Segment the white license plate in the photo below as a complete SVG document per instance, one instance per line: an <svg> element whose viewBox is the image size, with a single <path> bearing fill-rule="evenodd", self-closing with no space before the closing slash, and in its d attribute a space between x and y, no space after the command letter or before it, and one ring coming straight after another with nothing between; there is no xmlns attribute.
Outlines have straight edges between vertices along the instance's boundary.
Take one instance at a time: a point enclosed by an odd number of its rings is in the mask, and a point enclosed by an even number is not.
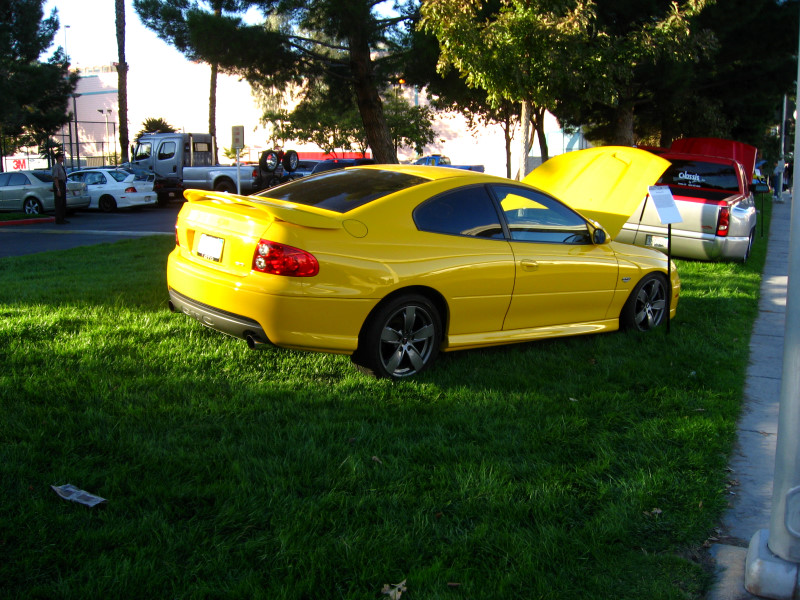
<svg viewBox="0 0 800 600"><path fill-rule="evenodd" d="M648 235L646 239L646 245L656 248L668 249L668 238L664 236L652 236Z"/></svg>
<svg viewBox="0 0 800 600"><path fill-rule="evenodd" d="M220 262L225 239L205 234L201 234L197 249L197 254L205 259L217 262Z"/></svg>

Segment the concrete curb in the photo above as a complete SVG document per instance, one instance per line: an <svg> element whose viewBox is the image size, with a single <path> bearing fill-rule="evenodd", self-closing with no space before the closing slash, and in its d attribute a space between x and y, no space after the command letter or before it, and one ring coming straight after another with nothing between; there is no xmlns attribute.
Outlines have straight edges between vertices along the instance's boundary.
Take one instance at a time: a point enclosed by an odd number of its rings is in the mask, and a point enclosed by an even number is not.
<svg viewBox="0 0 800 600"><path fill-rule="evenodd" d="M729 463L731 479L735 481L728 510L724 516L720 528L720 541L712 545L710 553L715 560L716 580L706 600L751 600L759 598L749 593L744 587L748 543L761 529L768 529L770 521L777 433L778 410L781 383L786 301L788 281L788 254L792 195L785 192L781 201L773 201L767 257L762 275L758 316L754 324L750 342L750 355L741 414L737 427L737 443Z"/></svg>
<svg viewBox="0 0 800 600"><path fill-rule="evenodd" d="M56 221L54 217L37 217L35 218L31 218L15 220L4 221L0 221L0 227L3 226L30 225L33 224L52 223Z"/></svg>

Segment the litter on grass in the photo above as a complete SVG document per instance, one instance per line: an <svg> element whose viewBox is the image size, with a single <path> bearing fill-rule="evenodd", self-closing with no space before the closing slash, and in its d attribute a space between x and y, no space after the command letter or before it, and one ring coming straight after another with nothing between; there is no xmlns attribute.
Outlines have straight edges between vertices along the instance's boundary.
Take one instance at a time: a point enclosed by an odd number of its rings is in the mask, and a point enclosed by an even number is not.
<svg viewBox="0 0 800 600"><path fill-rule="evenodd" d="M79 489L71 484L67 484L60 486L51 486L52 489L63 499L93 507L98 504L106 501L106 499Z"/></svg>

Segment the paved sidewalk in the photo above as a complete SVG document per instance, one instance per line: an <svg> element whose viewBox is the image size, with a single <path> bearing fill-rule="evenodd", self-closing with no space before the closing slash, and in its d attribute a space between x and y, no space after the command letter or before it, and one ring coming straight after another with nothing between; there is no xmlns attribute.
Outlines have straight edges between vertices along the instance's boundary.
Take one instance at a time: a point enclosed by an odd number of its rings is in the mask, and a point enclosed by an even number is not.
<svg viewBox="0 0 800 600"><path fill-rule="evenodd" d="M784 193L784 202L773 202L768 251L762 279L759 313L753 328L750 344L750 362L747 372L742 411L738 425L737 444L730 462L732 487L729 508L723 519L719 541L712 546L711 553L716 561L717 581L708 596L708 600L747 600L757 598L744 589L744 573L747 550L751 538L759 529L769 529L770 519L783 355L790 229L791 195Z"/></svg>

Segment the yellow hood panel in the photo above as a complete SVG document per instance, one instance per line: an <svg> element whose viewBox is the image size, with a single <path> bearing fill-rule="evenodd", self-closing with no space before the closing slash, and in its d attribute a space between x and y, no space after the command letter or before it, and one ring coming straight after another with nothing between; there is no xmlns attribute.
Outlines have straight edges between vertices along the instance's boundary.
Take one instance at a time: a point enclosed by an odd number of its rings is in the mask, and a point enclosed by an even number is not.
<svg viewBox="0 0 800 600"><path fill-rule="evenodd" d="M597 221L612 238L616 236L647 194L649 186L654 184L670 164L667 160L644 150L627 147L605 146L567 153L553 157L531 172L523 181L558 198L585 216Z"/></svg>

